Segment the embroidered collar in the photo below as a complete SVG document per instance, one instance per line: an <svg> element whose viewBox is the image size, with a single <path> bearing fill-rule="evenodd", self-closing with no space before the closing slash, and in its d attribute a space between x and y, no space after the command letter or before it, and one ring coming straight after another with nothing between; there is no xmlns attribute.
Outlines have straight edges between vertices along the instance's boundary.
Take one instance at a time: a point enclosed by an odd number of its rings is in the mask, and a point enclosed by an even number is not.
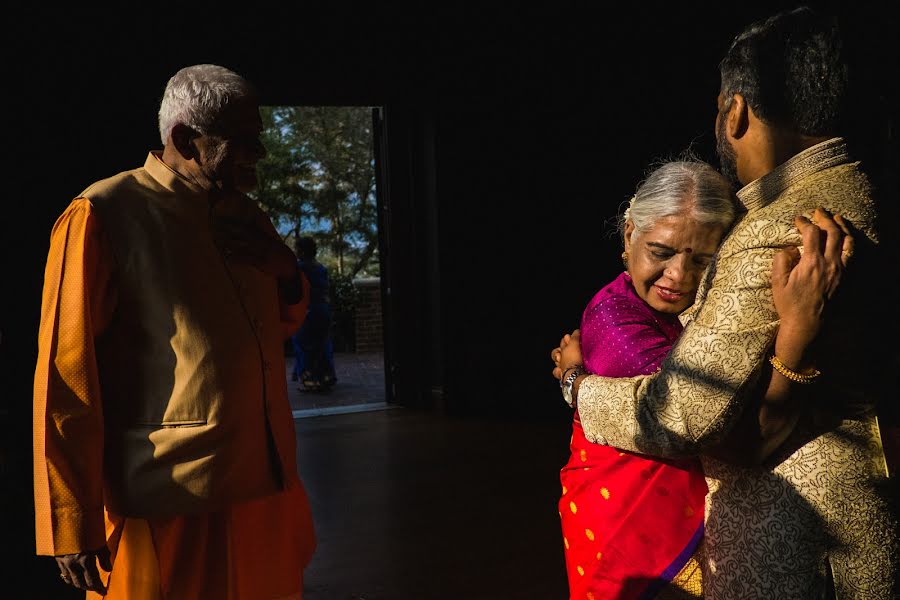
<svg viewBox="0 0 900 600"><path fill-rule="evenodd" d="M745 186L737 192L738 201L749 211L765 207L789 187L809 176L831 167L850 161L845 140L839 136L815 145L795 155L769 173L757 179Z"/></svg>

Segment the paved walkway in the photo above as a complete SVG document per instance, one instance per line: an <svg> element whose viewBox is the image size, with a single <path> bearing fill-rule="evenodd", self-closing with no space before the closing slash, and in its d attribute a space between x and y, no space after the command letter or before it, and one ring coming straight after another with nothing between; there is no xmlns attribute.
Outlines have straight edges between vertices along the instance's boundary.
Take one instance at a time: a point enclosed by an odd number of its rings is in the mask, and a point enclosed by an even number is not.
<svg viewBox="0 0 900 600"><path fill-rule="evenodd" d="M286 375L290 402L296 418L382 409L391 406L386 404L384 366L384 355L380 353L336 353L334 357L337 382L329 392L314 392L300 391L301 385L290 378L294 359L291 355L286 357Z"/></svg>

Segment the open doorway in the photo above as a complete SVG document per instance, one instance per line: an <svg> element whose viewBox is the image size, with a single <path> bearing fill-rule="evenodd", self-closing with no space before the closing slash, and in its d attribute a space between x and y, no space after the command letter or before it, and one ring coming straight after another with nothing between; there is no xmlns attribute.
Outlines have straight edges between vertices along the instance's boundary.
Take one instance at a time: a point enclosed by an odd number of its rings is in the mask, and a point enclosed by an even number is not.
<svg viewBox="0 0 900 600"><path fill-rule="evenodd" d="M390 408L385 378L383 289L376 155L376 108L352 106L265 106L261 108L264 129L262 138L269 155L258 164L259 184L253 196L275 224L282 237L297 253L300 265L312 285L309 314L300 330L285 345L285 360L290 402L296 418Z"/></svg>

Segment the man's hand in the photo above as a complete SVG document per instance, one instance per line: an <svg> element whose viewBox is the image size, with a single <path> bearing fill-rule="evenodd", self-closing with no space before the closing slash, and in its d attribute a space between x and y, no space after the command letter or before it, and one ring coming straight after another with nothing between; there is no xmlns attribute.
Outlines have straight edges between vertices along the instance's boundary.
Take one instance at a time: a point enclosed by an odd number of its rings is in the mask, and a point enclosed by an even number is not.
<svg viewBox="0 0 900 600"><path fill-rule="evenodd" d="M98 560L101 567L109 573L112 569L109 550L105 546L98 550L59 556L55 557L59 568L61 578L68 584L81 590L92 591L102 595L106 595L106 588L101 579L97 566Z"/></svg>
<svg viewBox="0 0 900 600"><path fill-rule="evenodd" d="M572 367L583 364L580 343L580 330L576 329L570 334L564 335L560 342L559 347L553 349L550 354L555 366L552 372L554 377L559 381L562 377L564 372Z"/></svg>
<svg viewBox="0 0 900 600"><path fill-rule="evenodd" d="M821 208L817 208L811 221L802 216L796 217L795 223L802 236L804 250L802 256L797 247L790 246L777 253L774 259L772 273L772 286L773 300L781 322L781 328L796 334L795 340L811 342L818 333L826 303L836 291L849 260L853 253L854 243L849 224L839 215L833 215Z"/></svg>

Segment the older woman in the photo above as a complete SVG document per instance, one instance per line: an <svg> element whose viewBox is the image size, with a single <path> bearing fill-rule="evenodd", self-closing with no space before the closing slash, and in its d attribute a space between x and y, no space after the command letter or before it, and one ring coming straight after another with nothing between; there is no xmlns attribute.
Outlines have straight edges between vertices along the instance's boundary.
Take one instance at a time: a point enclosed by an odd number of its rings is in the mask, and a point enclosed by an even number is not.
<svg viewBox="0 0 900 600"><path fill-rule="evenodd" d="M668 593L701 597L700 568L694 556L703 535L706 482L698 459L670 460L640 455L587 441L576 410L571 441L571 457L561 472L562 494L559 504L571 598L580 600L666 597ZM582 316L581 341L585 371L609 377L626 377L655 372L682 331L679 315L691 306L702 277L737 213L728 181L706 163L692 161L667 162L652 172L638 189L620 221L626 270L590 300ZM791 420L777 418L773 411L770 420L744 419L755 432L743 458L754 461L767 447L783 438ZM794 326L783 326L778 345L801 352L813 340L815 330L803 320ZM571 405L571 383L583 373L580 366L559 373L564 395ZM558 348L553 356L559 365ZM781 268L791 270L788 261ZM785 388L773 386L780 394ZM782 316L789 320L795 312Z"/></svg>

